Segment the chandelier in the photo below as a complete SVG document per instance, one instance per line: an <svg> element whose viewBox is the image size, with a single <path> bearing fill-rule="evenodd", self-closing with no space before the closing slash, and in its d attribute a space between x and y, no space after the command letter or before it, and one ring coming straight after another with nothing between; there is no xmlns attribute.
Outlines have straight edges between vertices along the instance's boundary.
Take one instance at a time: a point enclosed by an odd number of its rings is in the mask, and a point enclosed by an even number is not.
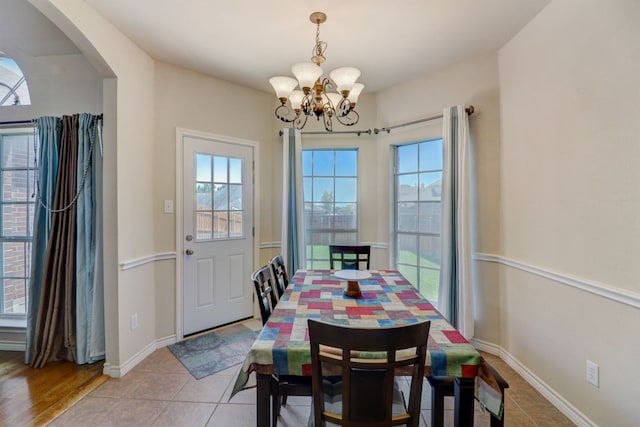
<svg viewBox="0 0 640 427"><path fill-rule="evenodd" d="M365 85L356 82L361 73L358 69L351 67L343 67L335 69L329 74L329 78L322 77L323 71L320 65L326 59L324 55L328 43L319 40L320 25L326 21L327 16L322 12L315 12L310 15L310 22L317 24L315 45L312 52L311 62L299 63L292 66L291 71L296 78L281 76L272 77L269 81L281 103L275 110L276 117L286 123L292 123L296 128L301 129L305 126L308 117L314 115L318 121L322 118L326 131L332 131L332 117L343 125L351 126L359 122L359 116L355 108L358 97Z"/></svg>

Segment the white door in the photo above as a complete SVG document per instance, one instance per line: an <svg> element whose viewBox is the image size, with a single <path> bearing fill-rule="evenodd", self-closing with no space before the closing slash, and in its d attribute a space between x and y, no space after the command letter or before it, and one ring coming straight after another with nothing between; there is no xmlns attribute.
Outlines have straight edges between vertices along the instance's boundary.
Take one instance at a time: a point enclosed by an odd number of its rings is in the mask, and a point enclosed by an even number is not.
<svg viewBox="0 0 640 427"><path fill-rule="evenodd" d="M253 262L253 147L206 137L183 135L183 146L183 249L183 334L186 335L252 316L252 286L250 280Z"/></svg>

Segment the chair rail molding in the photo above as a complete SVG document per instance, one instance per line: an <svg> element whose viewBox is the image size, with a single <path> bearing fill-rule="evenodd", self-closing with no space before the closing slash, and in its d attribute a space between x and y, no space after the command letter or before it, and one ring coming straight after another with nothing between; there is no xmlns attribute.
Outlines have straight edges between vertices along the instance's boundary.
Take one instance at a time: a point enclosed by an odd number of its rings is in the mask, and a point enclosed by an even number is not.
<svg viewBox="0 0 640 427"><path fill-rule="evenodd" d="M122 271L128 270L137 267L150 263L163 260L176 259L176 252L166 252L164 253L159 253L150 255L143 257L130 260L126 260L119 263L120 269Z"/></svg>
<svg viewBox="0 0 640 427"><path fill-rule="evenodd" d="M609 299L624 304L640 309L640 294L575 277L533 265L524 262L493 254L478 253L474 253L473 257L473 261L492 262L520 270L566 285Z"/></svg>

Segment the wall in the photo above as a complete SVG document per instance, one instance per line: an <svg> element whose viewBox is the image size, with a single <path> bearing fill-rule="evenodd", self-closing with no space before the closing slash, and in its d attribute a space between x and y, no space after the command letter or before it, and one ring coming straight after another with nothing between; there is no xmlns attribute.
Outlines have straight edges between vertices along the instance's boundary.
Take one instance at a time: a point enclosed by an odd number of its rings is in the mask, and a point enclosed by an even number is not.
<svg viewBox="0 0 640 427"><path fill-rule="evenodd" d="M502 136L501 181L502 207L501 242L502 256L497 263L502 286L499 343L515 363L525 367L531 377L543 383L549 396L561 399L578 425L637 426L640 410L637 404L640 388L634 376L640 351L637 328L640 323L640 240L640 193L636 190L640 177L640 121L640 92L637 79L640 74L640 3L634 0L555 0L499 52ZM600 365L600 387L593 387L585 381L587 358Z"/></svg>
<svg viewBox="0 0 640 427"><path fill-rule="evenodd" d="M0 107L0 122L29 120L46 115L57 116L85 112L97 114L102 112L102 78L83 55L69 53L63 54L39 55L33 54L22 46L12 43L12 39L1 39L0 44L0 50L14 58L22 70L26 78L32 101L32 105L10 106ZM22 326L15 328L0 328L0 345L4 348L15 350L24 349L25 335ZM39 13L28 4L23 6L25 15L38 18ZM3 16L2 23L6 24Z"/></svg>
<svg viewBox="0 0 640 427"><path fill-rule="evenodd" d="M475 113L469 117L474 166L473 180L476 184L477 194L476 206L477 216L474 252L483 253L495 253L500 251L500 197L499 190L500 174L499 99L497 55L491 54L464 62L416 80L377 93L377 127L391 126L441 114L444 107L460 104L465 106L474 105ZM388 133L379 133L377 145L378 152L374 178L378 192L379 214L377 232L389 242L391 215L387 207L390 203L390 162L392 145L419 141L442 136L442 119L395 129ZM499 321L496 303L499 293L498 281L494 265L476 262L477 280L474 289L476 300L476 335L490 342L497 342L499 338Z"/></svg>
<svg viewBox="0 0 640 427"><path fill-rule="evenodd" d="M155 300L155 272L151 265L135 269L119 269L119 264L154 253L153 215L153 163L154 125L154 110L143 106L154 105L154 77L153 60L81 0L29 0L34 5L71 39L90 62L105 78L103 82L104 132L104 196L103 200L104 234L106 353L105 371L116 376L128 368L120 365L126 361L134 365L136 358L144 357L149 344L155 341L155 305L147 302ZM138 313L140 327L133 332L130 327L130 315Z"/></svg>
<svg viewBox="0 0 640 427"><path fill-rule="evenodd" d="M43 116L59 116L84 112L96 114L102 113L102 78L82 54L51 55L35 57L18 52L0 45L0 49L14 58L22 70L27 80L31 98L31 105L25 105L13 107L0 107L0 121L8 121L29 120Z"/></svg>
<svg viewBox="0 0 640 427"><path fill-rule="evenodd" d="M274 166L280 145L272 117L265 113L271 110L275 98L265 93L246 88L166 63L155 62L155 112L156 120L154 150L154 206L155 250L159 253L176 251L176 214L163 214L163 199L177 200L175 187L176 179L176 127L252 141L259 145L259 157L255 158L258 174L256 181L260 186L257 194L256 213L257 226L256 245L279 238L275 236L272 225L274 216L279 217L279 209L275 213L272 200L282 185L274 181L278 171ZM170 274L156 274L157 310L163 314L156 319L157 337L164 337L175 334L176 283L175 260L161 261L158 266ZM267 262L267 255L253 261L256 267Z"/></svg>

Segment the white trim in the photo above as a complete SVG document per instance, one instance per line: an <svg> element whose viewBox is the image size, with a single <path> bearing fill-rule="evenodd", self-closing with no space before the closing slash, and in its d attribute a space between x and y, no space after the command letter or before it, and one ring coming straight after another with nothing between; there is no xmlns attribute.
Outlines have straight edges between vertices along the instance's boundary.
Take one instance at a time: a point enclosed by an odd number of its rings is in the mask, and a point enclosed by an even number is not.
<svg viewBox="0 0 640 427"><path fill-rule="evenodd" d="M479 261L492 262L511 267L551 280L597 295L636 308L640 308L640 294L594 282L589 281L546 269L502 256L492 254L476 253L472 256L474 261Z"/></svg>
<svg viewBox="0 0 640 427"><path fill-rule="evenodd" d="M385 249L385 250L389 248L389 244L384 242L360 242L361 245L369 245L374 249Z"/></svg>
<svg viewBox="0 0 640 427"><path fill-rule="evenodd" d="M183 220L183 169L184 165L183 152L183 140L187 136L251 147L253 159L252 169L253 177L253 237L253 258L254 268L259 258L259 249L256 242L260 235L260 215L259 202L261 193L260 180L255 178L260 176L260 144L255 141L209 133L185 128L176 127L176 143L175 147L176 169L176 198L175 211L176 253L184 254ZM180 340L184 337L183 306L183 256L176 257L176 282L176 319L176 339ZM254 303L253 314L255 316L258 303Z"/></svg>
<svg viewBox="0 0 640 427"><path fill-rule="evenodd" d="M501 347L491 343L476 339L473 339L469 341L478 349L498 356L523 378L528 383L548 400L561 412L579 427L597 427L597 425L585 415L527 368L519 361Z"/></svg>
<svg viewBox="0 0 640 427"><path fill-rule="evenodd" d="M154 254L139 258L120 262L120 270L123 271L144 265L150 263L157 261L172 259L176 259L176 252L168 252L162 253Z"/></svg>
<svg viewBox="0 0 640 427"><path fill-rule="evenodd" d="M0 351L26 351L26 343L23 341L15 341L1 340L0 343Z"/></svg>
<svg viewBox="0 0 640 427"><path fill-rule="evenodd" d="M109 363L105 363L103 367L103 374L109 375L113 378L120 378L130 371L147 357L152 354L156 350L177 342L175 334L167 337L161 338L154 341L141 350L132 357L120 365L113 365Z"/></svg>
<svg viewBox="0 0 640 427"><path fill-rule="evenodd" d="M277 241L279 242L266 242L262 243L259 245L259 249L265 249L276 248L280 248L281 246L281 242Z"/></svg>

